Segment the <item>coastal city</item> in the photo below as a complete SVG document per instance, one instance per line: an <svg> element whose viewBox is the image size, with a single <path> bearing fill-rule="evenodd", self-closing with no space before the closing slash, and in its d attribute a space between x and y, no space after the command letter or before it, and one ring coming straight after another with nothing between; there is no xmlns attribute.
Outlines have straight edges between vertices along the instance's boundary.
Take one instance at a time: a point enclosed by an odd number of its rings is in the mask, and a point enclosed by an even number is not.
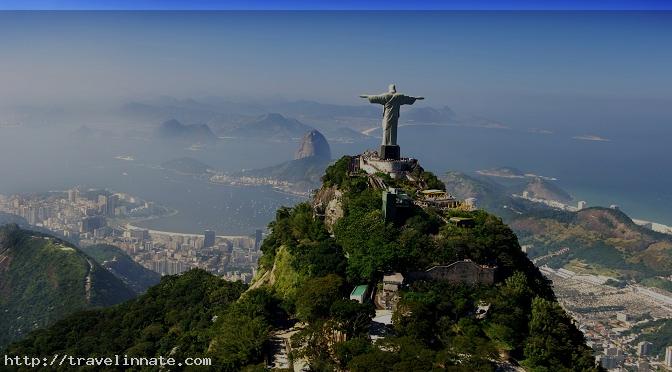
<svg viewBox="0 0 672 372"><path fill-rule="evenodd" d="M236 176L234 176L222 173L218 173L209 177L209 181L216 184L220 184L236 186L270 186L277 191L278 191L301 197L307 197L311 193L303 191L297 191L292 182L271 177Z"/></svg>
<svg viewBox="0 0 672 372"><path fill-rule="evenodd" d="M577 326L585 335L588 344L594 351L597 359L603 367L609 370L622 371L647 371L672 367L672 345L668 346L661 357L657 356L652 347L652 343L648 341L639 341L645 330L651 332L666 322L672 322L672 296L664 291L635 284L620 288L609 285L611 278L597 275L583 274L564 269L554 269L543 265L540 269L545 276L553 281L554 290L562 306L573 318Z"/></svg>
<svg viewBox="0 0 672 372"><path fill-rule="evenodd" d="M601 366L611 371L632 371L643 372L659 370L672 370L672 344L666 347L660 355L653 350L653 343L642 339L644 335L655 335L666 324L672 324L672 293L658 288L644 286L637 283L625 283L619 279L603 275L589 274L589 270L575 271L564 268L552 268L545 264L547 259L568 253L572 248L566 247L545 255L530 257L545 276L553 282L554 291L561 305L572 317L578 328L582 331ZM587 201L578 201L576 205L570 205L559 201L533 197L526 191L511 196L546 205L551 208L573 212L587 208ZM634 223L650 230L665 234L672 234L672 227L666 225L643 220L633 219ZM522 248L528 255L534 248L523 244ZM619 209L618 205L610 205L610 209ZM672 282L672 277L662 278Z"/></svg>
<svg viewBox="0 0 672 372"><path fill-rule="evenodd" d="M226 280L250 283L256 274L263 232L258 229L248 236L218 236L214 230L205 230L201 235L153 230L135 226L140 221L172 215L177 212L165 207L127 194L103 189L81 189L76 187L68 190L35 194L0 196L0 211L20 216L31 225L46 229L80 245L109 244L119 247L135 261L145 267L162 275L180 274L192 268L200 268L220 276ZM617 280L606 276L575 272L563 268L555 269L544 264L545 258L568 253L569 248L545 256L533 257L533 261L553 283L558 300L574 320L587 339L601 365L610 370L645 371L672 367L672 345L666 348L661 357L653 351L649 341L637 341L645 330L649 331L664 322L672 322L672 297L668 292L635 284L628 284L619 288L608 284ZM573 206L550 200L532 198L525 192L515 196L563 210L574 211L586 208L586 203L582 201ZM665 233L667 226L661 225L657 230ZM651 224L638 223L651 229ZM523 245L523 251L531 248Z"/></svg>
<svg viewBox="0 0 672 372"><path fill-rule="evenodd" d="M159 205L124 193L115 193L108 190L73 188L65 191L25 195L0 196L0 211L16 215L25 219L28 224L46 229L76 244L83 246L98 244L109 244L119 247L135 261L148 269L163 275L179 274L193 268L200 268L221 276L228 280L249 283L255 274L262 234L261 229L248 236L219 236L212 230L206 230L201 234L190 234L151 230L134 226L137 222L171 215L177 212Z"/></svg>

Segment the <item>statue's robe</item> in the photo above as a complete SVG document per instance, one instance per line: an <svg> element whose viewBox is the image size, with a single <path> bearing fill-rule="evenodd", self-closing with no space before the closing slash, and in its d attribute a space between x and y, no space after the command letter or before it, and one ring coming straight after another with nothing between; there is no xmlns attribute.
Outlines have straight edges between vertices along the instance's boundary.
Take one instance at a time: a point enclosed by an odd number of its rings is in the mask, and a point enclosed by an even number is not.
<svg viewBox="0 0 672 372"><path fill-rule="evenodd" d="M383 145L397 145L397 128L401 105L412 104L416 101L416 98L397 93L384 93L384 94L369 96L367 97L370 103L374 103L384 105L382 124L383 128Z"/></svg>

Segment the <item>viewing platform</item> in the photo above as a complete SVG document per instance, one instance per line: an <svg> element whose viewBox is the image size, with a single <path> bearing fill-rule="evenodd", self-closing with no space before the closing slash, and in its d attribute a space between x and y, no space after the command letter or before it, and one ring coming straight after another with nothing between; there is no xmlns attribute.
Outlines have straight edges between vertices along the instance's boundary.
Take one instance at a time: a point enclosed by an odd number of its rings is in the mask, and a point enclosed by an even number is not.
<svg viewBox="0 0 672 372"><path fill-rule="evenodd" d="M367 151L360 155L359 154L357 167L369 174L382 173L388 174L393 178L400 178L404 177L415 169L419 164L417 159L411 158L387 159L381 159L378 153L374 151Z"/></svg>

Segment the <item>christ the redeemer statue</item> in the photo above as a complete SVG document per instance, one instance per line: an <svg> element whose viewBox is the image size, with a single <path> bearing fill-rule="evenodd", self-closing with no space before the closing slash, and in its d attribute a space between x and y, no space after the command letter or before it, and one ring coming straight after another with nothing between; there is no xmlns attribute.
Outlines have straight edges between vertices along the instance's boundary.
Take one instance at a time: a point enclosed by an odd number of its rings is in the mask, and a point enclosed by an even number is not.
<svg viewBox="0 0 672 372"><path fill-rule="evenodd" d="M400 105L411 105L417 100L423 100L425 97L419 97L407 96L396 92L396 88L394 84L390 84L388 92L377 95L362 95L359 97L368 99L370 103L374 103L384 105L382 124L383 130L383 138L380 157L383 159L390 159L395 160L400 158L399 147L397 144L397 133L398 121L400 113Z"/></svg>

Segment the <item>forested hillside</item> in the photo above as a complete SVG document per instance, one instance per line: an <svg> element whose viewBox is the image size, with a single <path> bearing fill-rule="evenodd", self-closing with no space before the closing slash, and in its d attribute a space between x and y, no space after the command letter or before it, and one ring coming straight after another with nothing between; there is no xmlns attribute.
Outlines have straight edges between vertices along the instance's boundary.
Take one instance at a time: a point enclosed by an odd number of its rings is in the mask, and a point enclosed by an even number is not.
<svg viewBox="0 0 672 372"><path fill-rule="evenodd" d="M303 361L316 371L426 371L436 369L467 371L493 371L505 365L521 365L534 371L597 371L590 348L555 299L551 286L523 253L513 232L498 218L483 211L424 209L413 205L400 220L386 221L381 210L381 190L371 186L367 175L347 173L347 156L329 167L313 203L303 203L291 208L281 208L270 225L271 233L264 241L257 280L246 292L242 284L228 283L197 269L176 277L168 277L137 299L112 308L73 315L45 331L39 331L10 348L10 355L67 353L81 355L126 353L145 356L212 356L215 370L231 371L264 369L278 351L271 342L274 332L292 330L290 359ZM374 343L370 321L376 312L371 302L358 303L347 298L354 286L364 284L377 288L383 275L393 272L408 273L421 271L434 264L448 264L460 260L497 268L494 284L474 284L425 279L411 281L401 288L399 302L392 315L392 324ZM385 180L413 194L420 185L435 185L437 177L419 169L410 180ZM321 193L334 196L332 204L343 213L333 224L325 224L327 212L319 201ZM466 228L448 222L451 217L472 218L474 226ZM486 313L478 310L487 305Z"/></svg>

